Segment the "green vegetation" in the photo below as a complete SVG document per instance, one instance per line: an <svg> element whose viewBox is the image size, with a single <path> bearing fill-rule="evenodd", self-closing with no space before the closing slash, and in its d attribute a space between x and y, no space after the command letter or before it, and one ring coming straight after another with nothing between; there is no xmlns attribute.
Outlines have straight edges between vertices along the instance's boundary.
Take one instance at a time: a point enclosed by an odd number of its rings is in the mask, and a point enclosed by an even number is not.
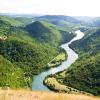
<svg viewBox="0 0 100 100"><path fill-rule="evenodd" d="M56 67L57 66L61 65L61 64L65 59L66 61L67 56L66 52L63 50L59 53L61 54L59 54L52 60L48 63L48 68Z"/></svg>
<svg viewBox="0 0 100 100"><path fill-rule="evenodd" d="M20 88L24 87L24 89L26 85L27 87L28 83L25 80L23 72L19 67L13 64L9 61L5 59L5 58L0 55L0 87L6 87L7 86L13 88Z"/></svg>
<svg viewBox="0 0 100 100"><path fill-rule="evenodd" d="M17 17L13 19L16 19L14 20L21 22L23 26L27 25L33 22L34 20L34 18L32 18L26 17L28 18L24 17Z"/></svg>
<svg viewBox="0 0 100 100"><path fill-rule="evenodd" d="M51 44L49 45L57 46L62 43L70 41L75 35L72 33L70 33L66 31L60 29L60 30L54 25L45 21L37 21L33 23L26 26L25 29L37 40L41 42Z"/></svg>
<svg viewBox="0 0 100 100"><path fill-rule="evenodd" d="M96 53L97 55L99 53L100 45L100 29L94 29L86 31L86 33L84 34L86 34L84 38L79 41L77 41L71 44L70 47L71 47L77 52L82 53L80 52L87 53L88 53L92 55Z"/></svg>
<svg viewBox="0 0 100 100"><path fill-rule="evenodd" d="M16 20L15 19L9 18L9 20L8 22L8 17L4 17L4 19L3 20L3 15L2 18L0 21L0 53L1 57L0 60L3 59L0 63L1 70L0 83L0 87L5 87L6 85L12 88L29 87L33 86L32 85L32 79L34 76L34 75L38 74L43 71L49 68L48 67L47 65L48 63L49 62L58 55L60 51L58 48L59 45L66 40L69 41L69 39L73 38L75 36L72 34L67 33L69 32L64 33L61 33L56 26L53 25L47 22L41 22L37 21L33 23L26 26L26 28L23 24L24 27L18 27L19 25L12 21L12 20ZM68 36L68 40L66 39L63 40L63 37L65 36ZM8 74L3 74L6 72ZM15 23L16 25L12 24ZM1 68L6 67L3 69ZM5 39L3 38L6 37ZM1 63L2 61L2 65ZM7 65L6 63L7 61Z"/></svg>
<svg viewBox="0 0 100 100"><path fill-rule="evenodd" d="M21 22L16 20L13 18L12 18L5 16L0 16L0 21L6 22L11 24L13 26L21 26L23 24Z"/></svg>
<svg viewBox="0 0 100 100"><path fill-rule="evenodd" d="M32 76L33 74L37 74L43 70L45 68L46 68L48 62L52 59L53 59L54 55L55 57L57 53L52 47L47 46L43 47L43 46L38 44L38 45L35 43L31 45L29 44L14 40L8 40L4 41L0 41L0 54L1 54L6 58L12 62L15 63L27 72L26 74L28 74ZM30 72L31 71L33 72Z"/></svg>
<svg viewBox="0 0 100 100"><path fill-rule="evenodd" d="M26 88L31 87L32 83L32 77L37 74L51 67L58 66L66 57L65 53L62 53L62 50L58 49L58 46L62 43L64 43L69 41L76 35L73 35L72 31L76 29L80 29L80 25L86 25L85 24L71 17L67 16L47 16L35 18L26 18L24 17L12 18L4 16L0 16L0 87L5 87L7 86L13 88ZM93 26L99 26L99 19L97 19L91 24L96 23L91 27L93 28L90 28L91 25L86 29L84 26L82 27L83 31L85 28L85 37L82 39L71 44L70 47L73 48L76 52L80 54L79 58L75 63L71 65L71 67L64 71L56 74L50 79L48 83L53 90L55 88L54 84L53 87L50 82L55 82L54 83L55 85L58 84L56 89L57 91L61 90L66 92L71 91L77 92L82 91L82 93L86 93L84 91L91 93L95 95L100 95L100 77L99 79L100 73L100 29L94 27ZM38 20L34 22L31 22L35 20ZM48 64L49 62L49 66L48 68ZM61 86L62 88L59 87ZM52 80L53 77L53 81Z"/></svg>
<svg viewBox="0 0 100 100"><path fill-rule="evenodd" d="M69 16L55 15L47 15L45 16L37 17L35 18L36 20L45 21L49 22L57 26L58 28L69 31L69 32L73 30L74 29L80 28L79 27L81 23L82 22L74 18Z"/></svg>
<svg viewBox="0 0 100 100"><path fill-rule="evenodd" d="M52 76L54 75L49 75L51 76L46 77L44 81L44 84L48 86L47 87L51 90L55 91L56 92L61 92L70 93L74 93L75 94L76 93L81 94L92 95L88 93L87 93L84 91L77 90L76 88L73 88L65 85L57 81L58 80L54 77ZM62 72L60 75L61 77Z"/></svg>
<svg viewBox="0 0 100 100"><path fill-rule="evenodd" d="M36 40L40 41L41 42L46 42L52 45L56 45L55 46L59 44L60 43L62 38L61 39L61 34L60 33L55 26L47 22L43 21L37 21L33 23L26 26L26 30L30 33L31 33L32 36L36 38Z"/></svg>
<svg viewBox="0 0 100 100"><path fill-rule="evenodd" d="M30 82L32 80L32 76L35 74L39 74L42 71L46 69L47 65L48 62L55 57L58 53L55 48L47 45L48 44L43 44L42 46L42 44L37 42L33 39L30 37L26 35L28 34L23 33L20 35L19 36L17 35L18 29L16 33L15 31L15 34L10 34L8 35L6 40L0 40L0 54L3 56L12 63L18 66L19 69L20 67L25 75L26 80L27 78L29 79L31 78ZM15 86L13 85L18 83L15 82L15 83L11 85L13 86L10 85L10 88L11 87ZM29 86L31 87L31 83ZM12 83L11 80L10 82ZM14 31L12 32L14 33Z"/></svg>
<svg viewBox="0 0 100 100"><path fill-rule="evenodd" d="M62 43L61 41L62 44L65 43L69 42L74 36L75 38L75 34L72 32L68 32L64 30L59 30L62 36Z"/></svg>
<svg viewBox="0 0 100 100"><path fill-rule="evenodd" d="M81 91L85 91L96 95L99 95L100 94L99 90L100 92L99 84L100 80L99 82L99 76L100 72L99 74L100 68L99 69L100 60L99 62L100 56L100 55L96 55L98 56L87 57L87 59L84 55L84 58L81 58L79 59L73 64L72 65L69 69L65 71L65 75L64 76L60 73L55 76L56 78L59 82L60 83L64 85L72 87Z"/></svg>
<svg viewBox="0 0 100 100"><path fill-rule="evenodd" d="M86 31L86 34L84 38L71 44L70 46L77 52L80 54L79 59L77 59L77 61L70 66L72 67L70 67L66 70L62 72L58 73L55 75L54 76L59 83L63 85L71 87L77 89L81 91L83 91L94 94L95 95L100 95L100 76L99 78L100 74L100 50L99 52L100 48L100 29L94 29L96 30L92 30Z"/></svg>

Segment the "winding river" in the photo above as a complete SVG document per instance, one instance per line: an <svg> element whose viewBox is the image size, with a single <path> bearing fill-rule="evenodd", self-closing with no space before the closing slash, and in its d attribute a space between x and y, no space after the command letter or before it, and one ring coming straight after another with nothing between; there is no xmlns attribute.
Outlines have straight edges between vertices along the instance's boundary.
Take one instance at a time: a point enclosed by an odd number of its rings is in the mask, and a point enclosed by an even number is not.
<svg viewBox="0 0 100 100"><path fill-rule="evenodd" d="M73 51L69 46L69 44L70 44L75 41L80 39L83 38L84 34L84 33L79 30L77 30L76 32L75 30L76 37L75 37L69 42L61 45L61 49L62 47L66 52L68 56L67 60L65 61L59 66L55 68L50 68L52 69L43 72L38 75L35 76L33 80L32 86L32 90L37 90L50 91L43 83L43 81L45 78L47 76L51 74L54 74L58 72L62 71L66 69L74 62L75 62L76 59L78 59L78 54Z"/></svg>

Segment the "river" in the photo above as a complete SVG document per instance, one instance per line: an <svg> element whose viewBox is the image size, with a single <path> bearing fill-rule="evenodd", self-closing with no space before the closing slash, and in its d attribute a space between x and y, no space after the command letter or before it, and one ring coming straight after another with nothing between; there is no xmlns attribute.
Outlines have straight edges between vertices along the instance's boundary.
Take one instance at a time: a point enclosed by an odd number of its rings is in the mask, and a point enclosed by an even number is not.
<svg viewBox="0 0 100 100"><path fill-rule="evenodd" d="M80 39L83 38L84 34L84 33L79 30L77 30L76 32L75 30L76 37L75 37L69 42L61 45L61 49L62 47L66 52L68 56L67 60L62 63L62 64L55 68L52 68L39 74L40 75L36 75L33 80L32 86L32 90L37 90L50 91L43 83L43 81L45 78L47 76L51 74L54 74L58 72L62 71L66 69L74 62L76 62L74 61L78 59L78 54L73 51L69 46L69 44L70 44L75 41Z"/></svg>

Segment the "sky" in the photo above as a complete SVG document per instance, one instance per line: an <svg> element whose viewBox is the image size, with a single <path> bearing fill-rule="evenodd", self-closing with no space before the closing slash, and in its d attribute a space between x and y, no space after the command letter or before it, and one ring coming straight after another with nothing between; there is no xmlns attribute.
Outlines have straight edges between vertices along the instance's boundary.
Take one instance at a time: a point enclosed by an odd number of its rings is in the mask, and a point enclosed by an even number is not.
<svg viewBox="0 0 100 100"><path fill-rule="evenodd" d="M55 15L62 15L77 16L100 16L100 0L0 0L0 13L12 13L25 14L29 14L33 13L33 14L35 13L40 14Z"/></svg>

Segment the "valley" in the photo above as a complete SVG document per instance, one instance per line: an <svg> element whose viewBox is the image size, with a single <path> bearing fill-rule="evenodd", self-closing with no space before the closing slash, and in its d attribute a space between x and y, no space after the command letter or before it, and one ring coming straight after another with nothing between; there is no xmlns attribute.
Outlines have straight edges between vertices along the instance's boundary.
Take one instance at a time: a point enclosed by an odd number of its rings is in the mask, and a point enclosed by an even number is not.
<svg viewBox="0 0 100 100"><path fill-rule="evenodd" d="M21 90L25 89L25 91L20 94L22 97L24 93L30 96L29 94L30 92L32 97L35 93L35 96L42 100L42 97L38 96L42 94L47 96L48 94L51 95L51 94L55 96L52 100L58 100L58 97L60 98L59 100L63 100L63 98L68 98L68 100L74 100L72 97L71 95L74 95L76 99L75 100L81 100L80 97L83 96L84 100L88 100L88 98L92 100L99 100L99 97L93 97L93 95L100 96L100 40L100 33L99 18L96 18L88 20L82 20L85 18L79 17L75 17L60 15L53 15L35 16L31 16L25 17L20 15L20 17L0 15L0 71L0 86L1 90L0 91L1 95L8 91L8 97L11 98L10 95L15 96L17 90ZM29 88L33 91L28 91ZM60 92L58 93L53 93L53 92Z"/></svg>
<svg viewBox="0 0 100 100"><path fill-rule="evenodd" d="M85 35L82 39L71 44L70 43L70 47L74 49L76 52L80 54L78 59L77 59L75 63L74 63L67 69L59 73L57 73L54 75L49 77L49 75L46 80L48 80L50 77L56 79L58 83L62 85L71 87L76 89L80 91L87 92L94 95L99 95L100 93L99 87L100 85L99 76L100 72L99 74L100 69L99 64L100 66L100 59L99 61L100 56L100 52L99 50L100 46L99 45L100 35L99 31L100 31L99 29L95 30L91 30L86 32L87 33L84 33L88 35ZM47 83L47 87L48 85L50 89L51 88L55 90L55 87L50 87ZM51 82L48 83L52 86L53 85L52 83L52 79ZM66 91L66 89L62 89L62 91ZM56 90L59 91L59 90L60 89ZM56 87L56 84L55 85Z"/></svg>
<svg viewBox="0 0 100 100"><path fill-rule="evenodd" d="M68 56L66 61L61 64L62 65L55 67L57 68L52 68L49 70L41 73L35 77L34 77L33 81L34 80L32 85L32 89L35 90L45 90L49 91L47 87L45 87L45 84L44 86L45 82L44 79L48 76L52 74L52 75L58 72L63 71L63 70L68 68L71 64L75 62L75 61L78 57L78 55L70 48L69 47L70 44L75 41L82 38L84 35L83 33L78 30L79 31L74 32L77 34L76 37L75 37L70 41L67 43L61 45L61 49L62 47L66 52ZM43 80L44 82L44 83L43 85Z"/></svg>
<svg viewBox="0 0 100 100"><path fill-rule="evenodd" d="M19 81L20 81L20 77L23 77L22 83L17 84L16 81L13 85L12 82L12 77L9 81L8 75L10 75L11 76L13 72L11 74L10 72L6 70L6 68L8 65L4 63L5 60L0 62L3 63L0 65L1 69L4 65L5 67L6 74L5 76L5 72L2 71L0 75L2 82L0 86L3 87L8 86L11 88L21 88L19 87L27 88L31 88L34 75L36 75L47 69L49 69L48 68L47 64L58 55L59 55L59 53L64 51L57 47L63 42L68 41L76 35L72 34L68 34L70 33L66 31L60 30L54 25L50 23L43 21L37 21L29 24L25 26L21 25L23 26L18 25L14 22L15 23L13 26L12 21L17 21L13 18L10 18L6 16L0 16L1 17L0 22L0 34L1 38L2 36L8 37L4 40L3 38L0 39L0 54L1 56L12 64L12 66L16 66L20 69L22 73L20 74L23 74L14 80ZM68 38L62 38L66 36ZM8 67L8 69L13 69L9 67ZM24 85L22 86L21 84L22 84ZM67 34L65 33L67 32ZM16 68L15 69L16 71Z"/></svg>

